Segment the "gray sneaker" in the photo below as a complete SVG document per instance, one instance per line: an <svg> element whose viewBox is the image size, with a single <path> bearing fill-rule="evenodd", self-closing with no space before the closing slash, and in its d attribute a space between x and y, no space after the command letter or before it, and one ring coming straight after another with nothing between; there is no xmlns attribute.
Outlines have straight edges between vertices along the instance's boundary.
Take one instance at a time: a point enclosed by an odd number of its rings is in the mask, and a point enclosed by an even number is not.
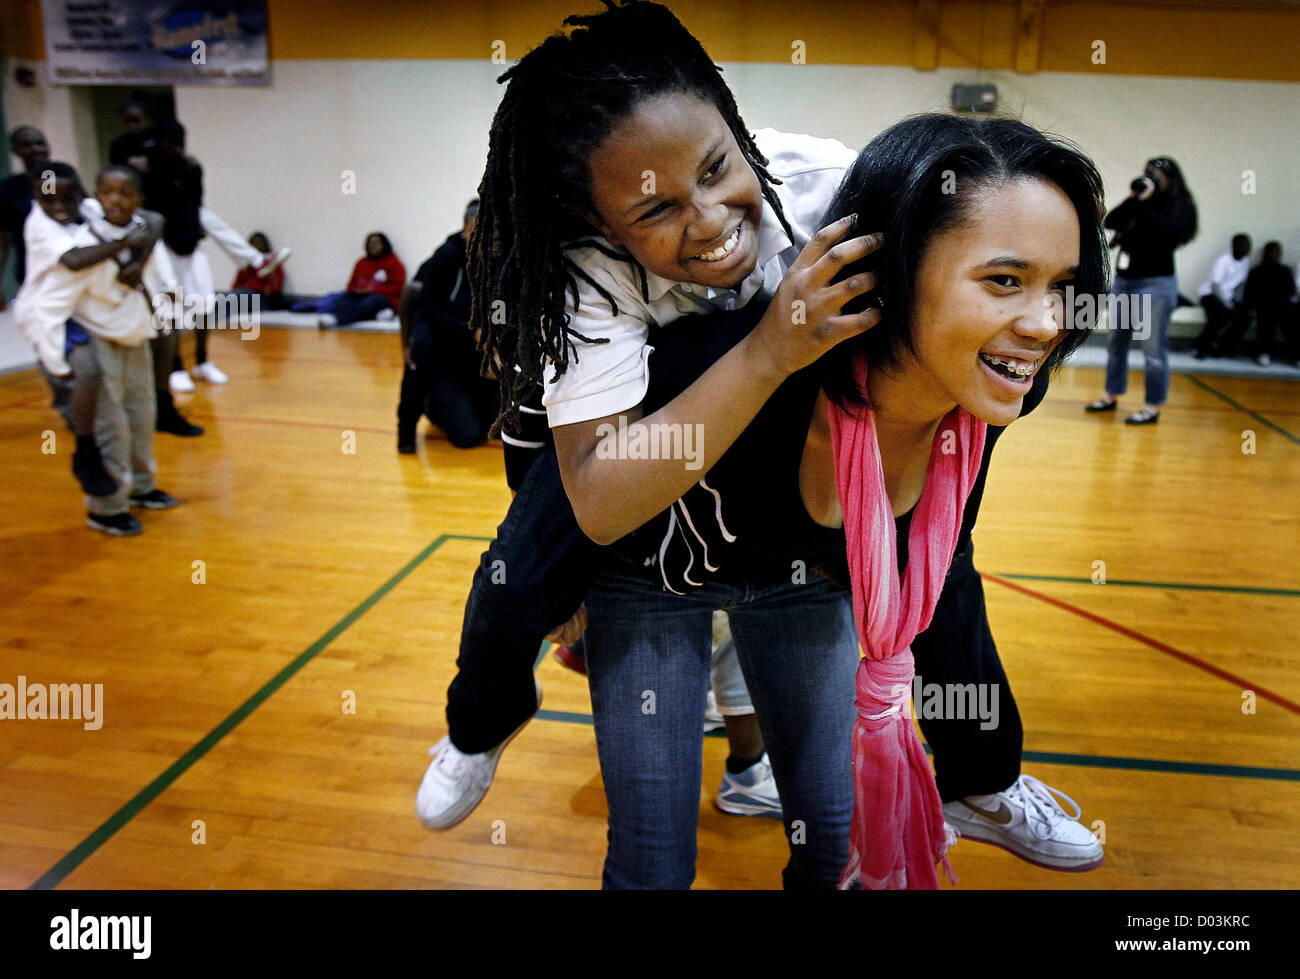
<svg viewBox="0 0 1300 979"><path fill-rule="evenodd" d="M147 493L141 494L130 494L130 505L134 507L140 507L152 510L163 510L173 508L179 505L179 501L167 493L159 489L155 489Z"/></svg>
<svg viewBox="0 0 1300 979"><path fill-rule="evenodd" d="M744 771L733 775L725 770L715 802L718 809L731 815L760 816L780 819L783 815L782 805L767 754Z"/></svg>
<svg viewBox="0 0 1300 979"><path fill-rule="evenodd" d="M141 534L144 530L143 525L128 513L109 515L100 515L87 513L87 524L90 528L112 536L133 536Z"/></svg>

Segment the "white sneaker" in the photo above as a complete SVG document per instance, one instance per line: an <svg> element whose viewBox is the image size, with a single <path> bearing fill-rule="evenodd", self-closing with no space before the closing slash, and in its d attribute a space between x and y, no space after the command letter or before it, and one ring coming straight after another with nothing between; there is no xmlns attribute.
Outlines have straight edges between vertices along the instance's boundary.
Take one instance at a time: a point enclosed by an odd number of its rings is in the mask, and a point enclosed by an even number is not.
<svg viewBox="0 0 1300 979"><path fill-rule="evenodd" d="M229 377L213 363L209 361L196 365L192 370L192 375L203 381L215 384L224 384L228 382Z"/></svg>
<svg viewBox="0 0 1300 979"><path fill-rule="evenodd" d="M394 319L396 314L391 308L386 308L376 313L375 318L378 321L386 321Z"/></svg>
<svg viewBox="0 0 1300 979"><path fill-rule="evenodd" d="M258 276L262 278L268 277L275 269L279 268L292 253L292 249L288 247L283 247L272 253L264 253L259 263L254 265Z"/></svg>
<svg viewBox="0 0 1300 979"><path fill-rule="evenodd" d="M1001 847L1035 865L1063 871L1087 871L1101 865L1104 858L1103 848L1092 833L1079 822L1081 810L1074 800L1030 776L1022 775L1012 787L990 796L970 797L943 805L945 820L965 838ZM1055 798L1065 800L1076 811L1073 816L1067 815Z"/></svg>
<svg viewBox="0 0 1300 979"><path fill-rule="evenodd" d="M1259 366L1266 367L1271 366L1271 358L1269 354L1264 353L1257 356L1256 362Z"/></svg>
<svg viewBox="0 0 1300 979"><path fill-rule="evenodd" d="M172 391L176 393L189 393L195 391L195 385L188 372L184 370L172 371L169 377L169 386Z"/></svg>
<svg viewBox="0 0 1300 979"><path fill-rule="evenodd" d="M337 326L338 322L337 318L334 314L319 314L319 326L322 328L327 328Z"/></svg>
<svg viewBox="0 0 1300 979"><path fill-rule="evenodd" d="M439 830L450 829L468 817L484 798L493 780L496 768L504 749L527 725L527 720L500 744L486 752L469 755L462 753L447 736L428 750L432 760L427 768L417 793L417 816L428 829ZM541 685L536 684L538 708L542 701Z"/></svg>

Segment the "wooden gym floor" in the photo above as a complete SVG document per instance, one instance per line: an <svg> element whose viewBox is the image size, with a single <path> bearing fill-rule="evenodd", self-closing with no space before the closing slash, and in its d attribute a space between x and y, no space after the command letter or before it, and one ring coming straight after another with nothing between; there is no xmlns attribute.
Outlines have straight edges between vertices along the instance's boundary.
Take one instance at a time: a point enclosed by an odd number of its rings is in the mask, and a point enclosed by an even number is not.
<svg viewBox="0 0 1300 979"><path fill-rule="evenodd" d="M89 530L69 467L69 441L34 370L0 378L0 594L0 683L103 683L102 728L87 731L79 720L0 720L0 886L84 888L592 888L599 885L606 817L584 681L543 658L544 711L506 751L488 799L463 825L440 835L422 829L413 810L428 747L445 733L444 708L471 571L508 503L498 446L458 452L440 438L422 442L418 457L397 456L393 421L400 360L395 336L266 329L254 343L218 334L211 354L232 380L180 399L208 434L194 441L158 436L159 484L184 502L177 510L143 513L145 535L110 540ZM1038 869L990 846L963 841L950 854L962 888L1282 888L1300 885L1300 512L1300 383L1177 376L1159 425L1127 429L1123 410L1140 404L1140 376L1118 414L1085 417L1081 406L1100 392L1099 370L1065 369L1036 414L1012 427L999 446L976 537L991 621L1027 730L1024 770L1075 797L1107 846L1103 868L1075 876ZM725 759L725 740L706 738L697 887L776 888L787 851L779 822L723 816L711 806ZM57 432L57 453L41 453L44 431Z"/></svg>

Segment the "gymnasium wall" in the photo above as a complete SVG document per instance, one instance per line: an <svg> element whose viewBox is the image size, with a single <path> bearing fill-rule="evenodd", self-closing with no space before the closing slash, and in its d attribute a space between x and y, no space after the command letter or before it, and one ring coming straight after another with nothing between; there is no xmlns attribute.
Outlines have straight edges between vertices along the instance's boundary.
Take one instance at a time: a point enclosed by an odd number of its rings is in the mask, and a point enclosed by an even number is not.
<svg viewBox="0 0 1300 979"><path fill-rule="evenodd" d="M946 108L954 81L996 83L1002 109L1075 140L1097 160L1115 204L1148 157L1167 153L1180 160L1200 207L1202 233L1180 256L1180 285L1190 294L1236 230L1282 241L1291 262L1300 250L1300 6L1210 3L939 2L789 4L719 0L669 4L721 62L748 124L833 136L857 148L887 124L915 111ZM595 3L482 4L469 11L448 3L394 2L381 7L305 0L269 0L272 86L256 89L176 88L177 111L190 132L190 149L206 166L207 203L242 230L260 229L296 250L288 268L291 290L307 292L340 289L368 231L384 230L412 269L459 223L460 210L480 179L492 113L501 93L494 77L576 9L594 9ZM28 121L45 129L56 152L89 171L98 164L87 91L47 85L42 71L39 9L32 0L6 0L4 115L10 126ZM11 84L14 64L32 64L42 81L28 90ZM220 281L232 272L225 255L207 246Z"/></svg>

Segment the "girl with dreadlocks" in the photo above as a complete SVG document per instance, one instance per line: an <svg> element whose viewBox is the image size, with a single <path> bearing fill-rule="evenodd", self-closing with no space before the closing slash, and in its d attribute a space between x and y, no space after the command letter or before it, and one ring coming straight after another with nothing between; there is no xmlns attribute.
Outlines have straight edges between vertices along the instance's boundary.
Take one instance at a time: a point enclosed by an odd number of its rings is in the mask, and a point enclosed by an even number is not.
<svg viewBox="0 0 1300 979"><path fill-rule="evenodd" d="M818 221L855 154L836 142L766 131L751 138L718 71L695 39L662 6L633 2L565 22L579 29L550 38L503 77L510 84L494 121L470 263L475 298L472 322L502 383L506 440L517 436L520 411L541 398L560 454L545 453L529 470L495 542L484 555L467 605L458 675L449 692L450 737L434 747L416 807L427 826L454 826L483 798L504 744L538 708L530 667L539 639L578 608L603 556L591 542L611 543L671 506L719 458L785 376L876 321L875 309L840 317L841 305L871 288L869 274L830 284L842 267L878 247L878 239L850 238L851 218L817 233ZM611 812L611 849L605 879L610 886L685 886L692 876L701 755L694 746L694 787L665 800L655 794L666 773L686 787L678 747L691 744L642 727L643 741L609 700L598 699L596 725ZM842 735L848 731L851 674L858 655L847 594L825 581L794 585L785 577L753 603L751 636L764 635L762 692L750 686L761 713L793 715L811 706ZM764 725L775 768L786 771L786 818L804 824L787 879L833 884L844 859L848 806L840 738L807 743L808 725ZM650 629L650 644L593 654L592 686L636 695L637 717L693 713L697 735L706 687L678 659L709 661L710 615L692 607L684 622L690 642ZM652 328L687 314L745 305L759 293L774 300L754 332L672 402L641 420ZM620 428L631 441L680 427L684 417L709 436L685 459L612 459L603 432ZM646 575L642 590L657 597L668 583ZM578 519L563 504L561 470ZM609 672L616 662L631 668L636 677ZM667 671L657 680L643 673L646 666Z"/></svg>

